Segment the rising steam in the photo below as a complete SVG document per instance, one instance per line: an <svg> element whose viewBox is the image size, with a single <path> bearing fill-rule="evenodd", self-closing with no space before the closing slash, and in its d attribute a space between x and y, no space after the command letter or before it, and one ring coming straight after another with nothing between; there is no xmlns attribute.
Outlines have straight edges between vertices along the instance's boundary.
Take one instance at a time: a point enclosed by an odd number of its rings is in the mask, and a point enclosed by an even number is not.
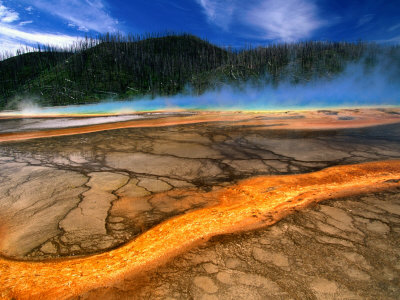
<svg viewBox="0 0 400 300"><path fill-rule="evenodd" d="M391 66L386 63L380 63L371 69L367 69L363 63L349 64L345 71L333 78L325 78L299 84L295 84L285 81L274 87L268 84L250 83L238 86L226 85L199 95L188 93L167 97L157 97L153 99L146 97L122 101L107 101L94 104L59 107L40 108L33 100L23 101L19 104L19 114L25 115L66 114L131 113L139 111L170 110L184 109L190 110L280 110L343 107L378 106L396 106L400 104L400 80L397 75L399 71L395 66Z"/></svg>

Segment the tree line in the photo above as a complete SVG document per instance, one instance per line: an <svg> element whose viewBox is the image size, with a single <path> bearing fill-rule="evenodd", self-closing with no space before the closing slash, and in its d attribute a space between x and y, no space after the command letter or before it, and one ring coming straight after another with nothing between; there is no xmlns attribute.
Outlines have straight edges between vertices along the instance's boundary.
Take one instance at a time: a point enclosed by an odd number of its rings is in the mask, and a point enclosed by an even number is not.
<svg viewBox="0 0 400 300"><path fill-rule="evenodd" d="M235 49L217 46L190 34L166 34L126 35L108 33L94 38L86 38L68 48L61 49L47 46L38 46L35 51L27 49L16 56L0 60L0 108L7 108L16 101L16 97L37 96L42 105L62 105L94 102L107 98L119 99L139 97L145 95L173 95L188 91L199 94L209 89L228 84L236 84L252 82L256 85L272 84L277 85L284 80L296 84L323 78L332 78L341 73L350 62L361 62L367 67L377 63L379 55L384 55L393 60L400 58L398 46L383 46L362 42L353 43L324 41L275 44L259 47L248 47L244 49Z"/></svg>

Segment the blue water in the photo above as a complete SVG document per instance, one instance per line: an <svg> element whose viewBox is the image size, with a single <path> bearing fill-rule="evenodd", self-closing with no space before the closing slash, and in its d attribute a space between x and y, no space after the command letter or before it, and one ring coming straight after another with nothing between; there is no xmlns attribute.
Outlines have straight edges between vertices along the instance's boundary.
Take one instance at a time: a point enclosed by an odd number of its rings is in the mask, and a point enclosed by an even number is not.
<svg viewBox="0 0 400 300"><path fill-rule="evenodd" d="M252 91L244 93L231 93L231 91L222 91L210 93L197 97L193 96L186 96L182 95L173 97L161 97L153 99L139 99L120 101L106 101L94 104L80 105L75 105L60 107L46 107L42 108L29 105L21 109L21 113L26 114L58 114L62 115L69 114L118 114L139 112L143 111L178 110L213 110L234 111L238 110L249 111L263 111L292 110L355 107L400 106L400 97L385 98L379 95L374 95L370 94L372 98L366 98L353 92L343 96L339 89L337 94L326 94L322 98L319 92L311 90L305 91L297 91L292 89L284 91L276 90L270 93L265 91L261 92Z"/></svg>

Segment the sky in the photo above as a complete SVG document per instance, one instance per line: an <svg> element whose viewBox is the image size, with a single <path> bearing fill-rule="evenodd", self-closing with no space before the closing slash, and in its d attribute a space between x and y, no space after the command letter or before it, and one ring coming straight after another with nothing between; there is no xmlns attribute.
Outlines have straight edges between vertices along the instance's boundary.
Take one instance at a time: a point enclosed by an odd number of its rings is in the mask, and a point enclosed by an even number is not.
<svg viewBox="0 0 400 300"><path fill-rule="evenodd" d="M254 46L275 43L315 40L353 41L360 40L398 44L400 40L400 0L226 0L63 0L56 1L48 0L0 0L0 52L13 53L21 47L34 47L38 44L48 44L56 46L65 46L75 42L87 35L92 36L108 32L140 34L159 32L190 33L206 39L220 46L230 46L236 48L244 47L250 44Z"/></svg>

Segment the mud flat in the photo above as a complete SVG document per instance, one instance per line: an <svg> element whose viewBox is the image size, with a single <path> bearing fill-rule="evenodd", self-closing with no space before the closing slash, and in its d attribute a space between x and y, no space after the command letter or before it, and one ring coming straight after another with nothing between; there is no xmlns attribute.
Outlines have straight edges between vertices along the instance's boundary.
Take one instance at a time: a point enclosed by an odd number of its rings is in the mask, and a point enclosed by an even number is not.
<svg viewBox="0 0 400 300"><path fill-rule="evenodd" d="M17 129L0 135L0 252L6 259L1 261L1 297L67 297L71 296L119 298L231 298L266 297L297 298L311 297L386 298L395 297L400 268L383 254L390 252L393 259L399 260L399 234L398 223L400 166L400 116L395 109L375 110L354 110L269 113L202 113L87 126L78 128L48 129L26 132ZM274 226L256 231L213 239L205 244L200 244L215 235L262 227L274 223L285 215L319 200L336 198L361 193L368 195L327 202L284 219ZM366 269L340 270L332 261L341 261L339 251L361 255L371 265ZM206 225L222 216L218 213L227 213L223 219L240 220L237 227L222 230ZM165 232L156 234L154 240L148 239L155 231L189 217L183 227L175 226L174 238L170 240ZM334 166L344 166L331 173L331 183L306 174ZM170 255L150 258L145 255L159 243L168 247ZM292 227L300 233L292 238L310 242L283 243ZM236 250L242 261L239 270L227 261ZM305 178L298 181L267 176L299 174ZM286 223L288 228L276 235L268 233ZM151 269L160 263L169 263L143 275L142 268ZM271 242L256 242L252 236L261 236ZM218 207L229 207L228 212L214 211ZM387 271L391 276L379 278L378 274ZM233 245L240 245L246 251L242 253ZM282 263L273 273L275 261ZM373 163L352 167L348 164ZM156 287L157 278L164 283ZM221 270L230 274L218 276ZM349 280L338 280L341 275ZM183 275L175 279L174 273ZM273 288L266 288L268 281ZM324 288L331 292L323 294Z"/></svg>
<svg viewBox="0 0 400 300"><path fill-rule="evenodd" d="M61 121L57 126L55 121L49 121L50 115L43 118L36 116L23 118L19 115L10 115L0 116L0 120L7 130L0 130L0 142L79 134L118 129L127 128L164 127L189 124L209 123L214 122L238 126L269 127L276 129L297 129L301 130L308 129L320 129L359 128L387 124L394 124L399 122L400 116L400 109L391 108L389 109L351 109L307 111L292 111L267 113L235 112L179 112L175 113L167 112L150 113L137 115L112 116L107 117L115 120L106 122L107 116L86 117L87 126L71 128L67 124L80 123L82 117L76 116L78 120L64 119L64 126ZM118 118L123 119L140 119L132 121L118 122ZM43 129L38 131L28 129ZM22 131L28 128L27 132Z"/></svg>

